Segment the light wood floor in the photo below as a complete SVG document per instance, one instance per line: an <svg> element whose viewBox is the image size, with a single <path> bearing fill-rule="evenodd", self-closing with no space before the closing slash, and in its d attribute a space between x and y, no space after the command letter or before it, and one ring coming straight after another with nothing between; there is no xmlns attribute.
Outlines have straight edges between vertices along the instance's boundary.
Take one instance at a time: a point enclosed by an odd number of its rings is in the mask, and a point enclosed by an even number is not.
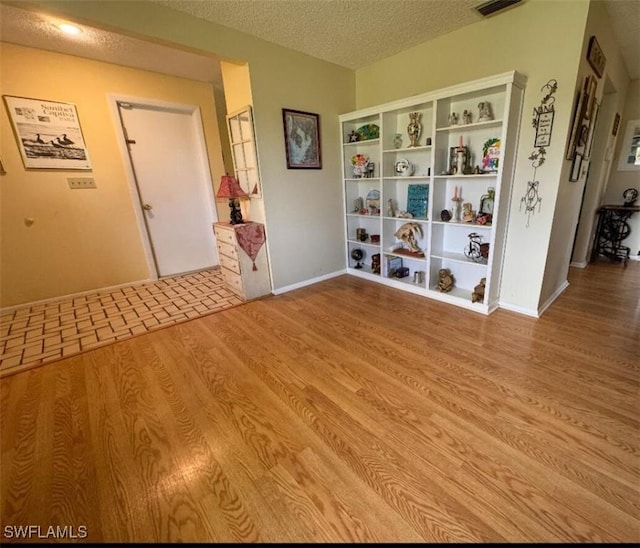
<svg viewBox="0 0 640 548"><path fill-rule="evenodd" d="M623 266L602 262L570 273L570 286L539 320L500 310L488 317L345 276L134 338L1 380L2 525L63 525L87 527L89 541L439 542L550 541L640 542L640 435L639 424L640 262Z"/></svg>

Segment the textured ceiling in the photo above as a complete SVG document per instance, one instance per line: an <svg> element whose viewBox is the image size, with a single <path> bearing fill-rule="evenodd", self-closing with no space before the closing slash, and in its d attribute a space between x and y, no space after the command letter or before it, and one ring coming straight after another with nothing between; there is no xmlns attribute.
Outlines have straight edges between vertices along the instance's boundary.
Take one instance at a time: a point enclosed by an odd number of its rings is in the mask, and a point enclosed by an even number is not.
<svg viewBox="0 0 640 548"><path fill-rule="evenodd" d="M478 21L482 18L473 8L484 0L197 0L145 0L178 10L350 68L361 67L420 43ZM60 33L52 24L56 18L4 3L0 0L0 40L193 79L219 83L219 67L215 57L207 54L198 54L85 26L81 35L72 39ZM615 35L631 79L640 79L640 0L602 0L610 16Z"/></svg>
<svg viewBox="0 0 640 548"><path fill-rule="evenodd" d="M97 60L191 79L216 83L220 81L219 59L214 56L200 55L189 52L82 25L82 31L78 36L70 37L59 30L55 24L65 20L0 3L0 39L6 42L88 58Z"/></svg>
<svg viewBox="0 0 640 548"><path fill-rule="evenodd" d="M483 19L473 8L484 0L210 0L206 1L188 0L146 0L231 28L236 29L295 50L353 69L359 68L418 44Z"/></svg>

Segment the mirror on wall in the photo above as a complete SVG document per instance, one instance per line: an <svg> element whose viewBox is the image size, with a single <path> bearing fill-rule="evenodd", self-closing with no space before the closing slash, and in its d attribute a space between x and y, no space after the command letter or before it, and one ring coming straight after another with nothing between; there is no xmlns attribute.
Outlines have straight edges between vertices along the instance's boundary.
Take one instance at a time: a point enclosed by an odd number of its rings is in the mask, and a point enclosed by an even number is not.
<svg viewBox="0 0 640 548"><path fill-rule="evenodd" d="M227 115L227 126L235 173L242 188L250 197L261 197L261 189L258 166L252 111L251 105Z"/></svg>

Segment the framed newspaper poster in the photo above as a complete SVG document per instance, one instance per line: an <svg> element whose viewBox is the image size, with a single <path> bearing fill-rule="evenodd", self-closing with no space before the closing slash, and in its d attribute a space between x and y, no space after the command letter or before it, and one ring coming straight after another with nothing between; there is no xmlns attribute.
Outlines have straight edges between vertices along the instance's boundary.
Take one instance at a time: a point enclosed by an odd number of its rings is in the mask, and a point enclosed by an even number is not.
<svg viewBox="0 0 640 548"><path fill-rule="evenodd" d="M4 95L4 99L22 157L25 168L38 169L91 170L91 165L87 149L83 137L75 104Z"/></svg>

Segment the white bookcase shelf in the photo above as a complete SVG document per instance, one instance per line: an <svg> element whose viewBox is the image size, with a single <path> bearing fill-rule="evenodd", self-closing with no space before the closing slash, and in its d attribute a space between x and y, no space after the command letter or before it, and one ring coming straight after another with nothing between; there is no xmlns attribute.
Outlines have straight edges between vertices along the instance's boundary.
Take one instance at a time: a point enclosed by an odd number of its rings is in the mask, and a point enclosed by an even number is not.
<svg viewBox="0 0 640 548"><path fill-rule="evenodd" d="M525 77L514 71L341 115L342 167L347 273L486 314L498 307L508 208L514 167L514 154L520 121ZM441 220L444 209L452 213L455 193L477 213L485 199L493 188L493 214L489 223L457 220ZM394 235L406 223L415 223L414 237L424 256L418 256L396 248L402 242ZM489 248L488 257L474 260L467 256L472 232ZM366 156L373 165L366 178L354 175L351 159L356 153ZM411 146L408 131L409 113L418 112L422 130L416 146ZM452 161L461 142L468 152L464 174L453 174ZM440 269L448 269L454 279L454 287L448 292L440 292L437 286ZM379 127L379 138L349 142L355 132L373 125ZM471 294L482 278L486 279L484 301L472 302ZM479 121L479 103L489 103L492 119ZM471 113L471 123L452 124L453 114L461 121L465 110ZM355 260L351 255L355 248L363 252L363 259ZM493 148L491 157L484 154L497 139L500 148ZM419 211L414 218L404 216L406 211ZM368 214L353 210L358 202ZM379 271L373 271L373 258L379 261ZM402 262L400 276L396 277L399 258ZM398 169L408 162L411 167L410 171ZM377 195L377 202L369 199Z"/></svg>

